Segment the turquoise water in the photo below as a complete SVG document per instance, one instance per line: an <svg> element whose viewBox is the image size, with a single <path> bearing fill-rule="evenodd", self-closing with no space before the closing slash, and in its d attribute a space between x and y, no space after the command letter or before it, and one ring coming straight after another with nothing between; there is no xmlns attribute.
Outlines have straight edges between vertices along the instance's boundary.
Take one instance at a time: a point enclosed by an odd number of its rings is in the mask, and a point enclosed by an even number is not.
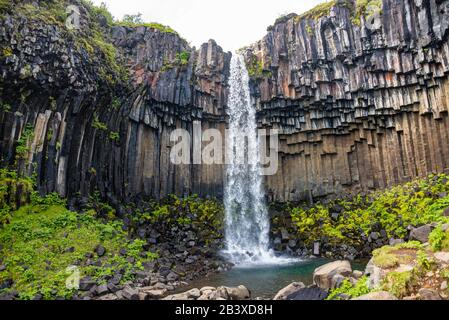
<svg viewBox="0 0 449 320"><path fill-rule="evenodd" d="M302 282L307 285L312 284L313 271L318 267L323 265L331 261L326 259L313 259L298 262L287 265L249 267L239 268L234 268L230 271L217 274L211 276L191 283L189 288L200 288L206 286L218 287L219 286L232 286L245 285L251 292L252 298L260 297L263 298L273 298L278 291L293 282ZM362 262L356 262L352 264L353 270L364 270L366 263Z"/></svg>

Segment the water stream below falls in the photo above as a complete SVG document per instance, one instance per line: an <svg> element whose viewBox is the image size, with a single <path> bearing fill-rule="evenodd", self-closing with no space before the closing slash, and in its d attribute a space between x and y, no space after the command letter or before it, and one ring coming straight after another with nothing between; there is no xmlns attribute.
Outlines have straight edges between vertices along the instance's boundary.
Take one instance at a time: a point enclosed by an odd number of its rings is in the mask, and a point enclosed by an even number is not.
<svg viewBox="0 0 449 320"><path fill-rule="evenodd" d="M228 109L229 121L229 127L226 144L226 181L224 203L225 203L226 223L225 235L226 239L226 249L223 253L228 260L236 265L255 264L275 264L289 261L290 260L276 257L269 248L269 230L270 226L268 212L264 198L263 181L257 133L256 112L251 102L249 83L249 78L244 59L241 55L233 55L230 68Z"/></svg>
<svg viewBox="0 0 449 320"><path fill-rule="evenodd" d="M266 299L272 299L278 291L285 287L293 282L302 282L306 285L312 285L313 270L331 261L330 260L322 258L293 262L288 264L282 263L275 265L238 267L225 272L214 274L204 278L196 280L189 284L188 288L184 287L180 288L178 292L183 292L192 288L201 288L207 286L217 287L222 286L234 287L239 285L243 285L251 291L251 297L254 298L258 297ZM366 261L358 261L352 263L353 270L365 270Z"/></svg>

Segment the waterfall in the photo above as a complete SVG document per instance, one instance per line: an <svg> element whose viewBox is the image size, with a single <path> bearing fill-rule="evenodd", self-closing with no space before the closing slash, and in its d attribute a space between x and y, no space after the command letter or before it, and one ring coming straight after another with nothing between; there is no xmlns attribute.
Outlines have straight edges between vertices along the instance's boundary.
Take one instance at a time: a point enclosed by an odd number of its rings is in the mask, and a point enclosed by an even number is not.
<svg viewBox="0 0 449 320"><path fill-rule="evenodd" d="M269 231L270 227L268 211L264 199L262 169L260 165L260 158L256 119L256 112L251 103L249 84L249 77L243 57L239 55L233 55L231 62L229 83L230 89L228 101L229 128L226 143L226 174L225 199L226 228L225 232L226 244L225 256L233 263L237 265L260 263L271 263L276 259L269 247Z"/></svg>

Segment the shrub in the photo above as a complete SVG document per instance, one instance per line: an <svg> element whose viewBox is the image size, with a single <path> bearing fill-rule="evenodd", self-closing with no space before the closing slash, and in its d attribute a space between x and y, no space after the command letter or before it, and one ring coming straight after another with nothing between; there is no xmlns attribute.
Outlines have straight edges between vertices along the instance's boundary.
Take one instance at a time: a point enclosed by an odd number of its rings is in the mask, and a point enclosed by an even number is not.
<svg viewBox="0 0 449 320"><path fill-rule="evenodd" d="M346 295L350 298L356 298L367 294L371 292L368 286L368 277L364 276L358 280L354 286L348 279L345 279L340 287L332 290L326 300L340 300L340 295Z"/></svg>
<svg viewBox="0 0 449 320"><path fill-rule="evenodd" d="M433 230L429 236L429 242L433 251L440 251L444 249L448 249L449 247L449 234L448 232L444 232L441 226L439 226Z"/></svg>

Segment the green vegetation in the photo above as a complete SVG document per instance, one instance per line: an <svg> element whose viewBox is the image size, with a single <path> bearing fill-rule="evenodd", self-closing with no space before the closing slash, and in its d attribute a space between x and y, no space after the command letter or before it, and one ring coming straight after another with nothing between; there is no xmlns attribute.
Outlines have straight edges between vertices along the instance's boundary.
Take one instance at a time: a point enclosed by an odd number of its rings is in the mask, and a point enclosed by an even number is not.
<svg viewBox="0 0 449 320"><path fill-rule="evenodd" d="M31 142L34 137L34 129L32 126L28 125L20 137L17 142L15 152L16 150L16 160L25 160L28 155L30 151L30 147Z"/></svg>
<svg viewBox="0 0 449 320"><path fill-rule="evenodd" d="M117 132L111 131L109 134L109 139L115 142L119 142L120 138L120 134Z"/></svg>
<svg viewBox="0 0 449 320"><path fill-rule="evenodd" d="M368 277L364 276L358 280L356 284L352 284L347 278L342 283L340 287L332 290L326 300L339 300L342 298L339 296L343 295L349 298L356 298L367 294L371 292L368 286Z"/></svg>
<svg viewBox="0 0 449 320"><path fill-rule="evenodd" d="M142 262L152 260L158 256L149 252L142 255L144 242L138 240L128 241L119 222L103 222L99 221L89 214L79 214L68 211L63 205L43 205L39 204L24 207L13 213L10 223L0 229L0 242L4 245L0 252L0 258L6 266L6 271L0 272L0 282L11 279L13 283L12 289L18 291L20 299L30 299L40 293L46 300L58 297L70 298L75 291L66 287L66 281L68 277L67 268L75 265L79 270L81 276L89 275L100 281L118 269L125 269L123 281L127 281L133 278L134 271L143 269ZM107 250L104 257L96 257L101 264L95 266L88 263L88 257L92 255L95 259L94 249L100 244ZM126 248L126 256L119 254L121 248ZM133 257L134 263L129 262L129 257Z"/></svg>
<svg viewBox="0 0 449 320"><path fill-rule="evenodd" d="M5 103L0 103L0 111L5 112L10 112L11 110L11 106L9 104Z"/></svg>
<svg viewBox="0 0 449 320"><path fill-rule="evenodd" d="M131 218L135 229L140 225L146 225L150 224L158 226L158 230L163 230L177 224L182 226L191 224L191 228L201 231L207 242L211 240L221 238L222 236L224 216L224 209L222 205L219 201L212 199L202 199L195 195L184 198L179 198L173 194L160 202L152 201L148 202L145 210L136 209Z"/></svg>
<svg viewBox="0 0 449 320"><path fill-rule="evenodd" d="M13 54L12 48L8 47L4 48L2 50L3 57L7 58L8 57L12 56Z"/></svg>
<svg viewBox="0 0 449 320"><path fill-rule="evenodd" d="M176 55L176 60L179 65L182 66L188 65L190 57L190 52L184 51L182 51Z"/></svg>
<svg viewBox="0 0 449 320"><path fill-rule="evenodd" d="M255 54L251 54L251 56L247 59L246 64L246 65L249 75L251 78L260 79L268 77L271 77L272 74L271 71L265 69L263 61L256 56Z"/></svg>
<svg viewBox="0 0 449 320"><path fill-rule="evenodd" d="M449 232L448 230L444 231L443 230L442 226L437 226L439 227L435 228L429 236L429 242L433 251L437 252L435 251L449 250Z"/></svg>
<svg viewBox="0 0 449 320"><path fill-rule="evenodd" d="M362 248L364 244L361 235L367 236L378 229L385 230L388 238L403 239L407 234L407 225L418 226L435 222L448 223L449 218L443 216L443 210L449 206L449 196L445 195L449 192L449 178L446 174L432 175L425 179L419 179L412 182L382 191L378 191L364 196L360 195L352 198L335 200L327 204L318 204L312 207L288 205L283 209L289 211L293 224L293 231L306 245L310 245L315 241L325 238L330 245L351 245L357 248ZM276 216L272 222L275 227L278 223Z"/></svg>
<svg viewBox="0 0 449 320"><path fill-rule="evenodd" d="M336 5L336 0L332 0L318 5L310 10L296 17L297 21L304 19L310 19L317 20L322 17L327 16L330 14L330 10Z"/></svg>
<svg viewBox="0 0 449 320"><path fill-rule="evenodd" d="M381 289L389 292L395 296L399 298L403 298L410 291L413 284L414 280L413 272L389 272L385 278L382 284Z"/></svg>
<svg viewBox="0 0 449 320"><path fill-rule="evenodd" d="M134 27L141 27L141 26L154 29L159 31L161 32L173 34L178 35L178 33L170 27L162 24L153 22L147 23L143 21L142 15L143 14L139 13L135 15L125 15L122 20L116 22L115 24L120 26L136 28Z"/></svg>
<svg viewBox="0 0 449 320"><path fill-rule="evenodd" d="M395 246L386 246L379 249L373 251L373 260L374 264L381 268L385 269L397 267L401 264L407 264L412 262L416 256L417 250L421 249L422 245L418 242L412 242L407 243L399 244ZM401 252L401 254L397 253Z"/></svg>
<svg viewBox="0 0 449 320"><path fill-rule="evenodd" d="M92 127L98 130L105 131L109 130L108 129L107 125L99 120L98 116L95 115L92 123Z"/></svg>
<svg viewBox="0 0 449 320"><path fill-rule="evenodd" d="M0 0L0 12L7 11L10 9L12 4L12 0Z"/></svg>
<svg viewBox="0 0 449 320"><path fill-rule="evenodd" d="M360 26L361 22L361 17L364 15L365 19L369 19L376 13L381 13L382 5L382 0L357 0L355 8L352 8L352 13L351 11L352 18L352 22L356 25Z"/></svg>

